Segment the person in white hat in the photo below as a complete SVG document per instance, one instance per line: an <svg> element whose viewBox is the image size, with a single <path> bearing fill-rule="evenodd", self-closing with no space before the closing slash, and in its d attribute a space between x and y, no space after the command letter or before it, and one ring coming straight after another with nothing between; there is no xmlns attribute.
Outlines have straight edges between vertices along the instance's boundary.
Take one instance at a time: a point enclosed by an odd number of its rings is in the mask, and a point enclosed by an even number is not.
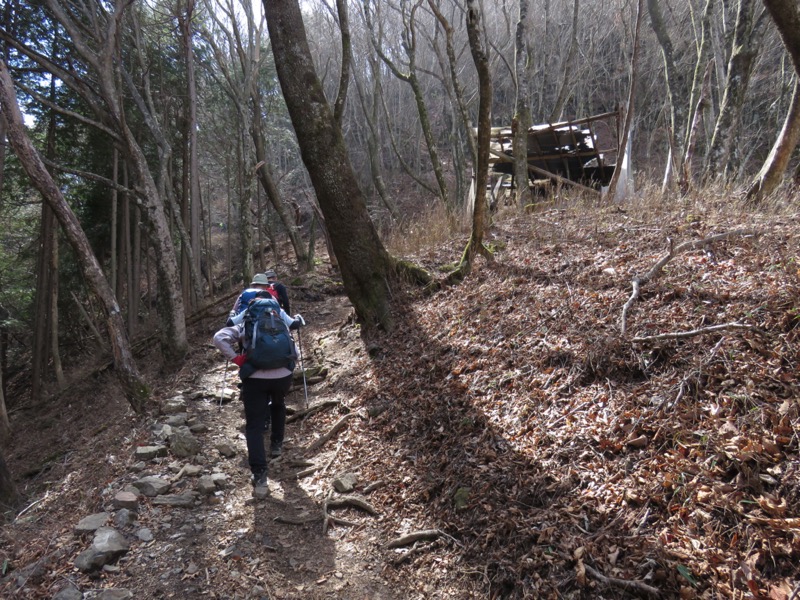
<svg viewBox="0 0 800 600"><path fill-rule="evenodd" d="M230 313L226 326L232 326L234 317L241 314L246 309L249 302L259 295L263 295L265 292L269 292L272 296L279 300L277 292L273 288L266 273L259 273L254 276L252 281L248 287L238 296ZM288 309L284 309L288 313Z"/></svg>

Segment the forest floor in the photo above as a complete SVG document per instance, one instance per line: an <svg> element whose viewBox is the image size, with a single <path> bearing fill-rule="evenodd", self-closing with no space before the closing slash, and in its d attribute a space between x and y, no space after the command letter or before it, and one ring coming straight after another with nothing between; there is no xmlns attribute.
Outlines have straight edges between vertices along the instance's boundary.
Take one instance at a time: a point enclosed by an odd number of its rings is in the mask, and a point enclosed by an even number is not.
<svg viewBox="0 0 800 600"><path fill-rule="evenodd" d="M140 359L160 403L181 395L191 418L207 426L199 454L187 460L169 456L140 463L135 448L153 443L152 424L168 415L133 416L108 371L81 382L43 406L18 406L12 414L15 436L3 452L25 498L24 509L0 531L1 597L14 598L120 598L425 599L442 598L740 598L797 600L800 578L800 214L753 214L703 204L669 210L665 207L566 208L497 216L487 238L496 261L479 260L463 284L428 295L414 289L397 297L392 335L363 338L339 282L317 272L291 288L294 307L309 321L301 339L306 365L327 367L327 377L308 386L296 385L286 404L292 409L284 455L270 464L270 496L253 501L246 466L240 402L217 402L237 381L209 340L226 313L227 301L192 329L193 350L180 372L162 372L157 355ZM157 505L153 498L140 498L137 521L120 527L131 547L118 561L93 574L73 567L93 538L73 532L82 517L105 510L115 520L114 495L147 474L173 479L172 493L189 492L196 482L178 471L188 462L224 476L221 487L183 507ZM464 237L410 258L441 276L463 248ZM354 474L355 490L343 494L335 491L347 474ZM632 280L639 275L641 291L633 298ZM308 405L320 409L299 419ZM236 452L225 456L224 441Z"/></svg>

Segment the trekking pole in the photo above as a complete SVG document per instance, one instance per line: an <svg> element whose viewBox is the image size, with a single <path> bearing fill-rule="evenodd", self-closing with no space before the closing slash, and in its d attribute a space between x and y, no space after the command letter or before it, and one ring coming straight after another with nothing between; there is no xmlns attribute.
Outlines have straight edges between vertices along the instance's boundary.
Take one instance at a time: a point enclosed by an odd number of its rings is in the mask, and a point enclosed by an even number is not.
<svg viewBox="0 0 800 600"><path fill-rule="evenodd" d="M302 372L303 372L304 392L306 411L309 405L308 398L307 386L305 366L304 361L304 357L302 349L300 330L298 328L297 335L298 349Z"/></svg>
<svg viewBox="0 0 800 600"><path fill-rule="evenodd" d="M230 361L226 358L226 362L223 377L220 383L220 387L218 404L218 412L221 412L223 401L223 397L225 389L225 383L227 378L227 374Z"/></svg>

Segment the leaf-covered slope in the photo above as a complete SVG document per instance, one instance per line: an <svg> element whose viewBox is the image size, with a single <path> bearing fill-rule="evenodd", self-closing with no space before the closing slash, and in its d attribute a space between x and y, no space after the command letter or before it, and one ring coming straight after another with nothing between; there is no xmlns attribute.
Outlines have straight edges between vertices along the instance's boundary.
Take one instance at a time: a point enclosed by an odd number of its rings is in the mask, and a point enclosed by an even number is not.
<svg viewBox="0 0 800 600"><path fill-rule="evenodd" d="M364 468L392 483L383 490L383 504L396 512L386 527L398 530L438 527L454 538L450 568L473 576L476 586L514 597L619 597L660 592L668 597L731 597L734 591L787 599L799 582L796 566L800 549L800 471L798 463L798 366L800 359L800 280L797 218L751 226L759 236L736 236L672 258L659 276L643 287L627 318L629 336L620 336L621 309L631 294L631 279L648 271L665 251L667 236L676 244L739 228L742 223L683 221L675 225L634 223L622 213L599 228L585 229L556 210L548 215L502 221L493 228L497 264L481 263L463 285L428 298L407 298L398 316L399 330L374 344L355 403L381 413L370 423L371 436L350 440L372 458ZM729 323L752 326L698 334L686 338L635 342L630 338L701 329ZM441 557L430 551L409 562L435 579Z"/></svg>

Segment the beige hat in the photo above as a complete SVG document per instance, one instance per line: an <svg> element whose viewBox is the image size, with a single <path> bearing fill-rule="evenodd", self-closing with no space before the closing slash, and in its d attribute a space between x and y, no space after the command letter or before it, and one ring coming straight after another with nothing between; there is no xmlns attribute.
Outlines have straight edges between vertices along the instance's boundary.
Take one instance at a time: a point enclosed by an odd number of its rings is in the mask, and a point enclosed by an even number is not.
<svg viewBox="0 0 800 600"><path fill-rule="evenodd" d="M278 279L277 278L277 275L275 271L273 270L267 270L264 275L265 275L267 279L274 278Z"/></svg>
<svg viewBox="0 0 800 600"><path fill-rule="evenodd" d="M252 281L249 285L265 285L263 286L269 285L268 277L267 274L259 273L254 276Z"/></svg>

